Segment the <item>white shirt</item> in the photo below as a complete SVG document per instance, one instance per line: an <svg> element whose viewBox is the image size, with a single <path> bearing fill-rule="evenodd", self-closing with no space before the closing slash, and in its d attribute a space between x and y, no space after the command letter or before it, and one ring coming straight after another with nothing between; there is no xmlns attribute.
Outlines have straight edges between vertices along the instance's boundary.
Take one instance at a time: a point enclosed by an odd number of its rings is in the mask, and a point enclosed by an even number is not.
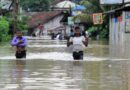
<svg viewBox="0 0 130 90"><path fill-rule="evenodd" d="M89 34L87 30L85 33L86 33L86 37L89 38Z"/></svg>
<svg viewBox="0 0 130 90"><path fill-rule="evenodd" d="M85 42L85 37L83 36L79 36L81 37L72 37L70 38L70 42L74 43L73 44L73 51L76 52L83 51L84 47L85 47L83 43L84 40Z"/></svg>

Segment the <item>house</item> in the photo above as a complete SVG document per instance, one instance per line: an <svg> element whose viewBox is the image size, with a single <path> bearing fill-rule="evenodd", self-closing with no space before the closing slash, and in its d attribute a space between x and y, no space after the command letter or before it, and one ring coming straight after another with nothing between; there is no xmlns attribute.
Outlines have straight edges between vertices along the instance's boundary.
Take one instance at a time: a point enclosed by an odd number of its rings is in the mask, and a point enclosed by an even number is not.
<svg viewBox="0 0 130 90"><path fill-rule="evenodd" d="M109 24L110 30L110 41L109 39L110 43L110 56L113 58L126 58L126 59L130 58L129 52L130 54L130 48L129 50L130 46L130 7L129 5L125 5L125 6L119 8L108 12L109 16L109 18L110 26Z"/></svg>
<svg viewBox="0 0 130 90"><path fill-rule="evenodd" d="M4 9L9 10L7 9L12 8L11 5L12 1L10 0L2 0L0 1L1 5L1 8Z"/></svg>
<svg viewBox="0 0 130 90"><path fill-rule="evenodd" d="M46 35L52 32L56 33L61 32L66 36L69 35L72 25L69 25L68 22L69 22L68 18L70 15L70 6L73 7L77 5L69 0L59 0L60 2L55 5L54 6L55 10L54 8L54 11L45 12L41 12L36 14L32 16L30 20L28 22L29 28L30 26L29 34L32 34L33 32L33 31L37 33L38 35L38 32L37 27L39 23L42 23L44 27L43 33L45 34L43 35ZM84 28L84 24L80 23L80 26L83 30Z"/></svg>
<svg viewBox="0 0 130 90"><path fill-rule="evenodd" d="M53 10L70 10L71 8L76 6L76 3L75 3L70 0L60 0L58 1L57 2L57 3L52 5Z"/></svg>
<svg viewBox="0 0 130 90"><path fill-rule="evenodd" d="M66 34L69 35L71 28L77 26L77 25L80 26L81 29L84 30L85 30L86 27L84 26L87 26L88 22L85 22L88 20L84 19L84 20L80 18L79 18L78 14L79 15L78 13L80 12L80 15L86 8L84 6L76 4L77 3L73 2L73 0L63 0L57 3L58 4L53 5L53 10L57 11L61 11L68 12L66 14L61 21L65 27L66 29ZM77 15L77 17L74 22L74 19ZM75 14L75 15L72 14L76 13Z"/></svg>
<svg viewBox="0 0 130 90"><path fill-rule="evenodd" d="M0 15L3 15L8 12L12 11L13 8L12 5L13 2L10 0L0 0Z"/></svg>
<svg viewBox="0 0 130 90"><path fill-rule="evenodd" d="M65 28L61 22L60 22L64 16L64 13L61 11L51 11L47 12L40 12L31 16L31 17L28 21L29 29L30 27L29 34L32 34L34 31L36 35L37 34L39 30L37 28L39 23L43 25L44 26L43 31L44 35L46 35L52 32L56 33L60 32L64 33Z"/></svg>

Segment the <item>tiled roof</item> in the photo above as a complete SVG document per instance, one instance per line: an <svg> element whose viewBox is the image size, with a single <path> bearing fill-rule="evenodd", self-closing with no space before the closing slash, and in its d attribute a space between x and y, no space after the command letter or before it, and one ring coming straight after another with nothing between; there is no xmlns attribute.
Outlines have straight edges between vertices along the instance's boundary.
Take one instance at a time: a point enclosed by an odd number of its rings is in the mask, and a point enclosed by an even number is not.
<svg viewBox="0 0 130 90"><path fill-rule="evenodd" d="M50 11L48 12L40 12L34 15L32 15L32 16L28 21L28 22L29 27L35 27L40 23L44 24L45 23L52 19L58 15L62 14L62 12L60 11Z"/></svg>

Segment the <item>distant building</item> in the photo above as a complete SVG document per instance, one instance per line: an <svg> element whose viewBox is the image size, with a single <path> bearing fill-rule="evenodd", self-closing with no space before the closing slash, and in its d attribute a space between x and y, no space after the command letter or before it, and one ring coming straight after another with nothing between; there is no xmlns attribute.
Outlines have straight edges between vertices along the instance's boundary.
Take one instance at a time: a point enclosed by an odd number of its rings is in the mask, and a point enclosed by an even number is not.
<svg viewBox="0 0 130 90"><path fill-rule="evenodd" d="M0 0L0 5L1 9L7 10L12 9L11 5L12 1L10 0Z"/></svg>
<svg viewBox="0 0 130 90"><path fill-rule="evenodd" d="M55 4L52 5L52 9L55 10L71 10L69 9L76 6L76 3L75 3L70 0L59 0L59 2Z"/></svg>
<svg viewBox="0 0 130 90"><path fill-rule="evenodd" d="M52 32L56 33L61 32L63 32L64 34L65 28L61 22L60 22L64 16L64 13L60 11L51 11L49 12L42 12L32 15L33 16L29 19L28 24L30 29L29 32L31 35L34 31L37 35L38 31L38 29L37 28L39 23L43 25L44 27L43 31L44 35L46 35Z"/></svg>
<svg viewBox="0 0 130 90"><path fill-rule="evenodd" d="M69 35L70 31L72 27L72 25L69 25L68 21L69 22L70 22L69 19L71 15L70 9L71 9L77 5L77 4L73 2L70 0L55 0L55 3L54 1L51 7L54 9L52 11L46 12L42 12L32 15L31 19L28 22L28 24L30 28L29 33L33 33L33 31L37 33L39 33L35 31L39 31L37 29L38 24L41 23L45 26L44 27L43 33L46 34L53 32L55 33L62 32L65 36ZM81 29L85 30L84 29L84 24L86 24L86 22L81 22L84 20L80 20L80 22L80 23L78 21L79 21L78 19L77 22L76 21L75 24L77 24L78 23L78 25L80 25Z"/></svg>
<svg viewBox="0 0 130 90"><path fill-rule="evenodd" d="M0 16L2 16L8 12L12 11L13 9L12 5L12 1L10 0L0 0Z"/></svg>

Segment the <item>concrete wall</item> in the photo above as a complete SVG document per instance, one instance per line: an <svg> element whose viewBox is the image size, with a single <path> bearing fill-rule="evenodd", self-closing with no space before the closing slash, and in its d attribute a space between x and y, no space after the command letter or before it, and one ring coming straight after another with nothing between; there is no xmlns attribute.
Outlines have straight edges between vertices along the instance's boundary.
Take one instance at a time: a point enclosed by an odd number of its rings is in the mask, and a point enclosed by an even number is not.
<svg viewBox="0 0 130 90"><path fill-rule="evenodd" d="M60 23L60 22L63 17L63 15L59 15L61 16L58 16L48 22L44 24L44 33L46 33L50 30L56 30L54 29L63 25Z"/></svg>
<svg viewBox="0 0 130 90"><path fill-rule="evenodd" d="M63 15L59 15L61 16L58 16L52 19L44 24L42 25L44 26L43 30L43 34L46 35L47 35L50 30L53 30L51 31L56 30L54 29L63 25L60 23L60 22L63 17ZM37 36L39 32L38 28L34 28L36 29L34 31Z"/></svg>

